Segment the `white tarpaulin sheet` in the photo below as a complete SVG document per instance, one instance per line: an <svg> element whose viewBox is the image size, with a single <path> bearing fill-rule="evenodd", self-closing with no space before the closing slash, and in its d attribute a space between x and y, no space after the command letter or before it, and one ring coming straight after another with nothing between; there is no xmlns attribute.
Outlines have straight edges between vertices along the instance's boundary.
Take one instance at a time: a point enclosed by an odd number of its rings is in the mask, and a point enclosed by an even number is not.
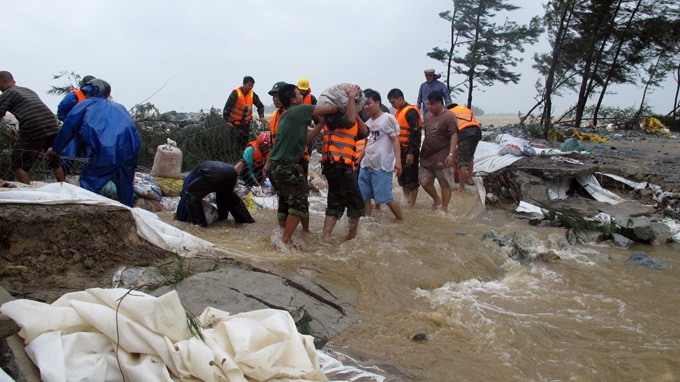
<svg viewBox="0 0 680 382"><path fill-rule="evenodd" d="M13 300L1 306L0 311L15 320L22 328L19 334L25 340L27 353L40 370L42 381L239 381L325 381L313 343L313 337L299 334L290 315L286 311L267 309L233 315L217 309L208 308L196 319L202 329L191 330L183 307L176 292L172 291L158 298L136 291L94 288L79 292L68 293L50 305L32 300ZM197 330L201 333L203 340L197 334Z"/></svg>
<svg viewBox="0 0 680 382"><path fill-rule="evenodd" d="M597 175L606 176L617 181L625 184L634 189L639 190L645 189L648 185L648 182L637 182L631 181L623 177L617 175L604 173L596 172Z"/></svg>
<svg viewBox="0 0 680 382"><path fill-rule="evenodd" d="M480 141L475 152L474 161L474 171L482 173L492 173L510 165L515 162L523 158L522 156L506 155L498 155L499 143Z"/></svg>
<svg viewBox="0 0 680 382"><path fill-rule="evenodd" d="M626 200L613 193L601 187L594 175L593 174L580 176L575 178L586 190L594 199L598 201L603 202L614 205Z"/></svg>
<svg viewBox="0 0 680 382"><path fill-rule="evenodd" d="M35 188L0 189L0 203L29 204L87 204L114 205L130 209L136 222L137 232L144 239L164 249L177 253L182 256L188 257L215 249L213 244L189 234L162 221L155 214L140 208L131 208L113 200L68 183L51 183Z"/></svg>

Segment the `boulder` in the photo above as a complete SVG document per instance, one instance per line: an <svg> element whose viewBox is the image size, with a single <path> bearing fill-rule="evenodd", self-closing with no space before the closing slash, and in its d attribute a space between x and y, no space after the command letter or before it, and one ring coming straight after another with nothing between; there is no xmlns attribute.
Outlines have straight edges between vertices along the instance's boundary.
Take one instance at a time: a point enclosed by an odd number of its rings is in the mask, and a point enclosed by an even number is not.
<svg viewBox="0 0 680 382"><path fill-rule="evenodd" d="M645 253L640 251L637 251L632 254L626 262L626 264L635 265L651 268L668 269L672 267L667 263L661 260L650 257Z"/></svg>

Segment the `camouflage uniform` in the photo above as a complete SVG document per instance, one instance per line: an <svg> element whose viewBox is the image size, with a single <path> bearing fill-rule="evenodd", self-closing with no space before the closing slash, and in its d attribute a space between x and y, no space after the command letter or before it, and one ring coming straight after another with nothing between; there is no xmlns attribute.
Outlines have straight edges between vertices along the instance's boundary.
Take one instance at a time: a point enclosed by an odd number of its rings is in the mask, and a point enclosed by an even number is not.
<svg viewBox="0 0 680 382"><path fill-rule="evenodd" d="M328 184L328 190L326 216L333 216L339 219L343 214L346 207L348 218L358 218L365 215L365 205L353 170L350 166L340 163L335 163L331 164L324 164L323 173L327 180Z"/></svg>
<svg viewBox="0 0 680 382"><path fill-rule="evenodd" d="M299 216L303 218L308 216L309 203L308 202L308 186L307 179L302 167L299 163L289 163L285 161L278 162L274 161L270 161L270 178L278 190L279 199L277 220L285 220L289 214Z"/></svg>

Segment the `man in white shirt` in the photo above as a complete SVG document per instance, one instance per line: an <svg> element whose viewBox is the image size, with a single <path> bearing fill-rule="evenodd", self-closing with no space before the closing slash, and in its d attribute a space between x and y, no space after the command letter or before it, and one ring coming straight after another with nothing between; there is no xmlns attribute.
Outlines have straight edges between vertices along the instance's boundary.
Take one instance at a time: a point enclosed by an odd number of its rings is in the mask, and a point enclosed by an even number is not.
<svg viewBox="0 0 680 382"><path fill-rule="evenodd" d="M403 220L402 214L399 203L395 201L392 193L393 179L393 172L398 176L402 173L401 160L394 160L401 157L398 137L400 132L400 128L398 122L394 116L381 110L381 98L379 93L373 91L366 93L367 99L365 108L370 117L365 123L369 133L363 154L360 160L361 166L358 182L365 204L365 216L371 216L372 207L370 199L374 199L376 205L386 204L398 220Z"/></svg>

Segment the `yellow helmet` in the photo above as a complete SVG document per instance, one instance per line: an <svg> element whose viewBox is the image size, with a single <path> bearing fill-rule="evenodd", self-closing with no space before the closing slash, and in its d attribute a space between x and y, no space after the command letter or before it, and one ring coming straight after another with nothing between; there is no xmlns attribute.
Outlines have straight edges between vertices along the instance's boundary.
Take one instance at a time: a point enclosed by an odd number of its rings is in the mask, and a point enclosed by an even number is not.
<svg viewBox="0 0 680 382"><path fill-rule="evenodd" d="M309 80L306 78L302 78L298 81L297 85L298 89L302 90L304 91L309 89Z"/></svg>

